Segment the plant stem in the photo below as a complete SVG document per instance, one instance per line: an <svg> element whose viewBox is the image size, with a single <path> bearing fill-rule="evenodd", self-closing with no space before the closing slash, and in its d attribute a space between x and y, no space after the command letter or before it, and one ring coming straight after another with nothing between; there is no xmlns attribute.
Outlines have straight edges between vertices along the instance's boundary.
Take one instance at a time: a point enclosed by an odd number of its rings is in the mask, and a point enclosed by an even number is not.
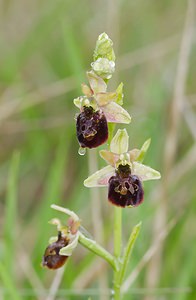
<svg viewBox="0 0 196 300"><path fill-rule="evenodd" d="M122 209L118 207L114 207L114 256L118 262L121 254L121 252L122 236L121 238L122 232ZM120 286L118 281L119 273L120 270L118 269L114 271L114 299L116 300L120 300Z"/></svg>
<svg viewBox="0 0 196 300"><path fill-rule="evenodd" d="M79 237L79 243L83 245L84 247L88 249L92 252L101 257L109 263L115 271L118 270L118 266L114 256L112 255L100 245L95 241L86 237L80 232Z"/></svg>

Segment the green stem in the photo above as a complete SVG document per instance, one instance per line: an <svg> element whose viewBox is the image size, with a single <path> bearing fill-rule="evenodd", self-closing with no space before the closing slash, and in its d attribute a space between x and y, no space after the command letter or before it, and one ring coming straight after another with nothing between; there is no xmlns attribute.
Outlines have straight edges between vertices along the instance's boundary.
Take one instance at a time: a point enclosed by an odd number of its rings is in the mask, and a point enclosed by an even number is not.
<svg viewBox="0 0 196 300"><path fill-rule="evenodd" d="M118 270L118 265L116 261L116 260L113 255L112 255L95 241L86 237L80 232L79 237L79 243L83 245L84 247L88 249L92 252L101 257L105 260L111 265L114 270L114 271Z"/></svg>
<svg viewBox="0 0 196 300"><path fill-rule="evenodd" d="M114 256L118 262L121 254L122 238L122 209L118 207L114 207ZM116 300L120 300L120 286L118 280L120 269L114 271L114 299Z"/></svg>

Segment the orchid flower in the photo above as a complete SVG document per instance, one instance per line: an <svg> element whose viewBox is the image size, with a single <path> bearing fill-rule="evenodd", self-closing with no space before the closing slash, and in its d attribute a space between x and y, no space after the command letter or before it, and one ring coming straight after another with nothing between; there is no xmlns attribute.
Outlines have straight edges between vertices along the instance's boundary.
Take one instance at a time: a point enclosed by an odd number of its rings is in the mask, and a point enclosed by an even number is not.
<svg viewBox="0 0 196 300"><path fill-rule="evenodd" d="M100 150L100 155L109 165L96 172L90 176L83 182L86 187L91 187L108 186L108 200L115 205L123 207L127 206L132 207L137 206L142 203L144 197L144 193L142 183L144 181L156 179L159 179L161 176L159 172L143 164L142 163L145 154L150 144L150 140L146 141L140 150L136 149L129 151L128 148L129 137L125 129L121 130L119 129L116 134L113 138L110 145L110 151L104 150Z"/></svg>
<svg viewBox="0 0 196 300"><path fill-rule="evenodd" d="M66 226L63 226L60 221L60 220L56 218L51 220L49 223L57 226L58 235L50 238L48 247L46 248L42 261L42 266L46 267L50 269L57 269L63 266L67 260L69 256L71 256L73 251L76 247L78 243L79 235L79 229L80 223L79 219L77 215L71 211L65 208L62 208L58 206L52 204L52 208L62 211L70 216L70 217Z"/></svg>

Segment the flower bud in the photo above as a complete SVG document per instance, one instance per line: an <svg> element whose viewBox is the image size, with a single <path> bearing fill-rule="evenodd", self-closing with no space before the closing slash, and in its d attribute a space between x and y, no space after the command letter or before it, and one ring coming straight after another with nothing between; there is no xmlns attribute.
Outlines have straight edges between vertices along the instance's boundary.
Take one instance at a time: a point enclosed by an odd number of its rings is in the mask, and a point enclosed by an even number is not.
<svg viewBox="0 0 196 300"><path fill-rule="evenodd" d="M97 40L96 45L94 52L93 58L95 62L98 58L106 58L111 61L115 61L115 56L113 48L113 43L111 39L110 39L106 33L101 33L103 34L100 34Z"/></svg>
<svg viewBox="0 0 196 300"><path fill-rule="evenodd" d="M99 76L104 79L110 79L115 70L115 65L114 61L110 60L109 60L106 58L98 58L95 62L91 63L91 66L94 72Z"/></svg>

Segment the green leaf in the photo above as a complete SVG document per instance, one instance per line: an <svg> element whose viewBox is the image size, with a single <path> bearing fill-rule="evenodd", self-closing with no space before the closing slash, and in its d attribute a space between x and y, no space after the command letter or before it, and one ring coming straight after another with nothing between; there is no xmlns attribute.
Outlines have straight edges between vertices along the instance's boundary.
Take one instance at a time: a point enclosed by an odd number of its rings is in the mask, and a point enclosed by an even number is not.
<svg viewBox="0 0 196 300"><path fill-rule="evenodd" d="M132 231L126 247L124 253L122 260L121 270L120 271L119 276L119 280L118 282L120 286L122 282L126 272L127 266L129 262L133 248L140 231L142 223L141 222L135 226L134 227Z"/></svg>

